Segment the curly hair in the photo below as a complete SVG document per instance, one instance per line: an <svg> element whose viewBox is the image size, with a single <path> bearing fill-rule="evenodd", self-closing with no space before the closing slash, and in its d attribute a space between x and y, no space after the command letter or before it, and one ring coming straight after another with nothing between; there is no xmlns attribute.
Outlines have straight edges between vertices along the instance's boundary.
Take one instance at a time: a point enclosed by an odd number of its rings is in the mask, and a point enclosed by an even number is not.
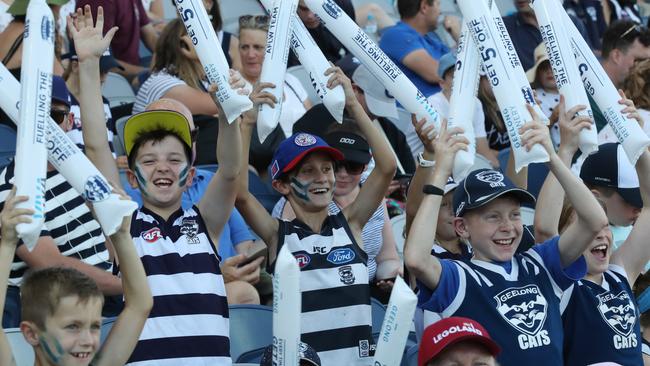
<svg viewBox="0 0 650 366"><path fill-rule="evenodd" d="M646 59L635 64L630 70L630 72L623 84L623 89L627 97L634 101L636 107L650 110L650 59Z"/></svg>

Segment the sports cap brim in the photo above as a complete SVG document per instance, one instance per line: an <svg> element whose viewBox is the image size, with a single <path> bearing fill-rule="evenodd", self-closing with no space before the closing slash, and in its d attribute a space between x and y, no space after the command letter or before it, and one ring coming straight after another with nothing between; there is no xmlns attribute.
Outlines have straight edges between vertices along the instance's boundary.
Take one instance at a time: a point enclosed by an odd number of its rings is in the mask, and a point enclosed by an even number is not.
<svg viewBox="0 0 650 366"><path fill-rule="evenodd" d="M500 354L501 350L500 346L495 342L489 338L477 335L465 335L463 336L459 336L450 340L446 342L441 343L438 350L430 355L426 354L426 360L420 364L421 366L425 365L447 348L451 346L460 342L475 342L487 348L488 352L495 357Z"/></svg>
<svg viewBox="0 0 650 366"><path fill-rule="evenodd" d="M159 130L165 130L169 131L175 135L191 149L192 143L191 132L188 120L184 115L175 111L167 110L153 110L139 113L129 118L125 124L124 131L124 144L127 155L130 155L136 141L141 134L152 131Z"/></svg>
<svg viewBox="0 0 650 366"><path fill-rule="evenodd" d="M338 161L345 160L345 156L340 150L327 146L315 146L315 147L305 150L295 157L282 169L282 173L286 173L291 171L293 169L309 154L315 152L322 152L328 154L333 160Z"/></svg>
<svg viewBox="0 0 650 366"><path fill-rule="evenodd" d="M616 190L625 202L637 208L643 208L643 201L641 197L640 190L639 188L616 188Z"/></svg>
<svg viewBox="0 0 650 366"><path fill-rule="evenodd" d="M510 188L495 192L485 197L480 197L477 201L470 204L465 205L460 211L456 213L456 217L461 217L469 210L479 208L486 205L496 199L502 196L507 195L511 195L518 199L520 203L528 203L534 205L536 201L535 197L527 191L519 188Z"/></svg>

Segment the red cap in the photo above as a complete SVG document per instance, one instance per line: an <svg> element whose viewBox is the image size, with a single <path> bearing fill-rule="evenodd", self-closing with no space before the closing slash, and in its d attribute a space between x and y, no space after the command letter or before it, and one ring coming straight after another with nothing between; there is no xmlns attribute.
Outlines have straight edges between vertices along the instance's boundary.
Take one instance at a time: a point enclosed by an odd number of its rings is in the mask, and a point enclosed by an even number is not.
<svg viewBox="0 0 650 366"><path fill-rule="evenodd" d="M485 346L492 355L496 357L501 351L500 347L490 337L488 333L482 325L472 319L460 317L445 318L427 327L424 331L420 344L418 358L418 366L424 366L428 362L438 355L446 348L460 341L471 341L479 343Z"/></svg>

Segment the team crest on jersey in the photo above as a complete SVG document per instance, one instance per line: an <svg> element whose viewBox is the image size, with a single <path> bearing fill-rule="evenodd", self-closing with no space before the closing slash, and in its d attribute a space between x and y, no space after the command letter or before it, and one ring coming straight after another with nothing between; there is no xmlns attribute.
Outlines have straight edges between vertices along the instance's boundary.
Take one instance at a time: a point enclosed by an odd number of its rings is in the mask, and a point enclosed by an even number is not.
<svg viewBox="0 0 650 366"><path fill-rule="evenodd" d="M548 303L537 286L532 284L523 287L511 288L504 290L494 297L497 302L497 309L503 318L512 326L519 331L528 335L535 336L542 328L546 320Z"/></svg>
<svg viewBox="0 0 650 366"><path fill-rule="evenodd" d="M159 228L155 227L153 228L141 233L141 237L147 242L149 243L153 243L162 238L161 232Z"/></svg>
<svg viewBox="0 0 650 366"><path fill-rule="evenodd" d="M354 284L355 280L355 278L354 274L350 265L345 266L341 267L338 270L341 282L346 285L350 285Z"/></svg>
<svg viewBox="0 0 650 366"><path fill-rule="evenodd" d="M84 199L93 203L103 201L109 198L111 193L110 187L105 183L101 177L97 175L94 175L87 178L84 187L84 191L83 195Z"/></svg>
<svg viewBox="0 0 650 366"><path fill-rule="evenodd" d="M297 146L304 147L310 146L316 144L316 141L317 142L315 137L309 134L304 133L300 133L302 134L298 134L294 139L294 142Z"/></svg>
<svg viewBox="0 0 650 366"><path fill-rule="evenodd" d="M185 235L188 244L199 244L200 240L198 237L199 226L196 220L183 219L180 230L181 234Z"/></svg>
<svg viewBox="0 0 650 366"><path fill-rule="evenodd" d="M614 330L619 334L623 336L629 336L634 329L634 326L636 322L636 309L627 292L622 291L617 294L609 293L597 295L599 300L598 309L605 322Z"/></svg>

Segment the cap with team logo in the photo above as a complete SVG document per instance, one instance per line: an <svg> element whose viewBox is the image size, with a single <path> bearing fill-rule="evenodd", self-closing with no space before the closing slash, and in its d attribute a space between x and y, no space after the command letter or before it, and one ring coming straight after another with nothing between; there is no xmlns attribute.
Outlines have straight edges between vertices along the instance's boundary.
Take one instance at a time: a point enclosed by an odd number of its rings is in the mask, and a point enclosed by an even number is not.
<svg viewBox="0 0 650 366"><path fill-rule="evenodd" d="M337 132L339 131L327 134L324 139L332 147L337 149L344 154L345 160L357 163L366 164L370 161L371 157L369 145L365 139L357 134L345 132Z"/></svg>
<svg viewBox="0 0 650 366"><path fill-rule="evenodd" d="M480 324L472 319L460 317L450 317L438 321L425 329L422 338L419 349L418 360L418 366L424 366L442 352L445 348L462 341L469 341L478 343L486 347L490 354L495 357L499 354L501 350L499 346L495 341L491 339L485 328Z"/></svg>
<svg viewBox="0 0 650 366"><path fill-rule="evenodd" d="M640 193L638 177L634 167L629 161L622 146L618 143L607 143L599 146L598 151L588 156L583 163L580 172L580 178L586 183L598 186L613 188L619 193L626 203L638 208L643 208L643 203Z"/></svg>
<svg viewBox="0 0 650 366"><path fill-rule="evenodd" d="M342 152L330 146L320 137L306 133L297 133L281 142L274 154L270 167L270 174L272 179L277 179L294 168L309 154L313 152L323 152L327 154L333 159L337 161L344 160L344 156Z"/></svg>
<svg viewBox="0 0 650 366"><path fill-rule="evenodd" d="M509 194L514 196L519 199L521 203L528 203L535 204L535 197L527 191L517 187L506 177L501 172L490 169L480 169L472 172L462 181L454 192L453 201L454 212L457 217L461 217L469 210L477 208L482 206L505 194Z"/></svg>
<svg viewBox="0 0 650 366"><path fill-rule="evenodd" d="M321 361L316 351L310 346L304 342L300 342L298 351L300 360L302 366L303 362L304 362L314 366L321 366ZM273 366L273 346L269 344L265 349L262 357L260 361L260 366Z"/></svg>

